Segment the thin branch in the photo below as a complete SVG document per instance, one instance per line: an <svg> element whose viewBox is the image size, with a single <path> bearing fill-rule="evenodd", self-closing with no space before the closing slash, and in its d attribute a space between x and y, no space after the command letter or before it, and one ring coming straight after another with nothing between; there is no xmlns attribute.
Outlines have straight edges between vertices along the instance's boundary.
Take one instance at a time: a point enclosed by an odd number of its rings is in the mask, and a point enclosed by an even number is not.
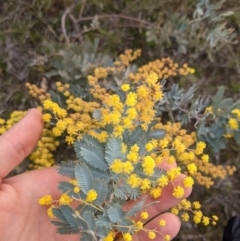
<svg viewBox="0 0 240 241"><path fill-rule="evenodd" d="M67 34L66 27L66 20L67 14L68 16L77 4L76 0L70 7L65 10L61 18L61 26L63 35L67 43L69 43L69 38Z"/></svg>
<svg viewBox="0 0 240 241"><path fill-rule="evenodd" d="M111 18L115 18L124 19L132 21L137 22L140 24L146 25L149 26L154 26L151 23L144 20L143 20L129 16L121 14L106 14L104 15L98 15L98 19ZM93 20L94 16L85 16L87 17L83 17L77 20L77 22L80 22Z"/></svg>
<svg viewBox="0 0 240 241"><path fill-rule="evenodd" d="M76 34L77 37L75 38L78 38L81 43L82 39L82 34L80 32L79 26L75 17L70 13L69 16L73 23L73 24Z"/></svg>
<svg viewBox="0 0 240 241"><path fill-rule="evenodd" d="M83 18L82 17L82 16L86 2L88 1L86 0L84 0L81 7L79 14L79 19Z"/></svg>

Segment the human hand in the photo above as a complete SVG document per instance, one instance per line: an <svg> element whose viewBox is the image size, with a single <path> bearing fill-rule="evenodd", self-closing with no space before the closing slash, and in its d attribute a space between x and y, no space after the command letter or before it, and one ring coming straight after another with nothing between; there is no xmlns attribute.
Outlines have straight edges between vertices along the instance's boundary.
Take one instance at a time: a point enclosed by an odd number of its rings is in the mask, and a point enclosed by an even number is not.
<svg viewBox="0 0 240 241"><path fill-rule="evenodd" d="M36 145L40 137L43 125L41 114L38 110L34 109L29 111L27 115L17 124L10 130L0 137L0 215L1 219L0 224L0 233L1 241L55 241L72 241L79 240L79 236L75 235L57 235L55 226L51 224L44 207L38 205L38 199L49 193L56 201L60 197L61 193L57 190L57 183L63 180L62 176L58 175L54 167L27 172L10 178L5 177L27 157ZM180 228L180 219L171 213L164 213L159 216L147 224L144 228L151 229L157 228L162 234L169 234L172 238L176 236ZM159 199L160 203L152 206L149 209L150 218L157 214L167 210L178 203L180 200L173 197L172 194L173 186L169 185L163 189L163 193ZM135 241L147 240L148 239L145 233L140 232L133 237ZM160 227L157 222L161 219L166 220L166 226ZM191 193L191 188L185 189L185 198ZM181 185L183 180L183 176L176 181L176 185ZM157 236L156 240L163 240L163 236ZM157 201L148 197L147 202Z"/></svg>

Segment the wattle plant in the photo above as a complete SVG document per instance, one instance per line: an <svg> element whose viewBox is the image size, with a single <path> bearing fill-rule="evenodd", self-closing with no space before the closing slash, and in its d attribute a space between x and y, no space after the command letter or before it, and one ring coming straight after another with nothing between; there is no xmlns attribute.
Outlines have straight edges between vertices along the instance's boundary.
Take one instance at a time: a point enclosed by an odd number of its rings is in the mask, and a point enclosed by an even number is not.
<svg viewBox="0 0 240 241"><path fill-rule="evenodd" d="M53 200L51 196L47 194L39 200L39 204L48 206L47 212L61 234L79 234L82 240L98 240L111 241L119 239L130 241L135 233L141 231L146 232L149 239L153 239L160 235L166 240L171 240L170 235L161 233L159 228L166 225L166 220L159 220L159 227L150 230L146 228L149 220L149 208L157 202L166 186L172 185L172 196L179 200L179 204L169 210L174 214L179 216L184 221L192 221L197 224L214 225L218 219L216 215L206 216L201 210L201 204L197 201L191 202L183 197L187 189L195 183L208 188L213 187L215 178L223 178L228 174L232 174L237 168L230 166L214 165L211 161L211 150L218 151L225 148L229 138L233 138L240 145L240 104L230 99L223 99L223 92L221 88L213 99L201 97L193 98L197 88L193 87L185 92L175 84L171 86L169 91L164 90L164 84L168 79L178 75L185 76L195 72L185 64L181 67L168 58L153 61L138 68L130 63L140 55L140 51L128 50L108 66L89 67L89 71L83 90L80 84L76 83L78 79L68 83L56 82L52 90L47 91L30 84L26 84L30 94L41 102L38 108L42 110L45 124L42 136L30 157L29 169L33 169L51 166L57 163L59 173L70 180L59 183L59 190L63 193L58 200ZM24 115L25 111L14 111L8 120L0 119L0 134L5 132ZM183 127L194 122L195 128L191 133ZM61 154L62 162L57 161L60 147L68 150ZM186 174L181 185L175 185L181 174ZM177 166L166 170L161 169L162 164ZM125 206L130 201L135 201L135 205L129 209ZM152 198L152 202L144 202L147 195ZM71 159L75 161L65 161Z"/></svg>
<svg viewBox="0 0 240 241"><path fill-rule="evenodd" d="M151 73L143 83L136 85L122 84L119 94L109 94L93 113L94 119L91 120L91 127L88 134L79 134L78 119L69 118L66 111L50 100L44 101L43 106L48 113L44 115L45 121L55 123L53 131L60 134L65 130L69 131L71 127L72 134L77 140L73 146L78 160L60 163L59 173L70 178L70 180L59 183L59 190L63 192L61 198L56 201L52 200L51 196L47 195L40 199L39 204L44 205L49 205L48 216L59 219L52 221L57 227L59 234L81 234L81 240L113 240L117 237L122 237L125 241L132 240L132 235L141 230L147 232L150 239L154 239L157 234L163 235L156 229L150 230L144 228L144 219L148 219L148 206L154 204L161 195L164 187L170 184L174 186L172 194L175 198L183 199L185 188L193 187L194 181L193 177L197 172L196 160L200 162L208 162L208 156L202 153L207 144L201 142L195 143L194 137L190 135L177 124L162 125L160 118L156 116L155 103L164 97L156 73ZM185 199L176 208L183 214L182 218L187 221L191 212L195 222L207 225L211 222L215 225L217 217L208 218L201 213L199 203L192 204ZM181 160L183 168L175 167L167 171L162 170L159 166L164 162L171 164L175 163L177 159ZM129 200L134 200L138 203L128 211L124 211L124 207ZM175 186L174 182L183 171L186 175L182 184ZM148 193L155 201L146 205L144 198ZM136 219L135 213L142 211L142 216ZM73 201L78 204L76 208L70 207ZM170 240L170 236L166 234L163 239ZM166 224L165 220L161 220L160 226Z"/></svg>

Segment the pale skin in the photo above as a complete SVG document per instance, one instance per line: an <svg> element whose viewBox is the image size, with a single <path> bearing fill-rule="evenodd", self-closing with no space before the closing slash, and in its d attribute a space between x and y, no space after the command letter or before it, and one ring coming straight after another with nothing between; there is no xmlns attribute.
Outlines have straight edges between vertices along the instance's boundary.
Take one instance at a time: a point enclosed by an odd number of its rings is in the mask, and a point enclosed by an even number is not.
<svg viewBox="0 0 240 241"><path fill-rule="evenodd" d="M75 241L80 239L79 236L61 235L57 234L55 226L50 223L50 219L46 213L46 207L39 206L38 201L43 195L50 194L56 200L60 197L60 193L57 189L58 182L65 179L58 174L55 167L27 172L10 178L5 177L27 157L36 145L41 135L43 125L41 113L35 109L31 109L23 119L11 129L0 137L0 236L1 241L68 241ZM176 236L180 228L180 219L171 213L163 213L144 227L150 229L156 228L164 234L169 234L172 238ZM148 210L150 218L161 212L166 211L180 201L172 196L173 185L170 185L163 189L163 195L158 199L160 203L151 206ZM139 232L139 234L134 236L134 241L149 240L144 232ZM163 218L167 223L165 227L159 227L158 221ZM192 192L189 188L185 190L185 198ZM177 185L182 184L183 175L176 182ZM156 240L163 240L162 235L157 235ZM146 203L154 200L148 197Z"/></svg>

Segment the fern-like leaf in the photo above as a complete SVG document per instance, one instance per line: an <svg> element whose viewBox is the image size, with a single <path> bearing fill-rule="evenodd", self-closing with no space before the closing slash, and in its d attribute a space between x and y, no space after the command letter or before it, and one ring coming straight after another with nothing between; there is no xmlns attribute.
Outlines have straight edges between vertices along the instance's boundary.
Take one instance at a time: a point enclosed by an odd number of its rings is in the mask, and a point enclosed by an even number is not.
<svg viewBox="0 0 240 241"><path fill-rule="evenodd" d="M66 205L62 205L61 204L60 209L63 215L67 221L71 228L72 227L78 227L77 217L76 219L74 216L74 211L70 206Z"/></svg>
<svg viewBox="0 0 240 241"><path fill-rule="evenodd" d="M101 170L106 171L108 168L108 166L104 158L104 156L103 152L98 149L95 148L91 146L86 146L88 147L81 147L81 151L80 152L82 156L86 162L87 163L93 167L97 168Z"/></svg>
<svg viewBox="0 0 240 241"><path fill-rule="evenodd" d="M141 188L133 188L133 190L132 188L129 196L130 200L136 200L140 197L142 193L140 189Z"/></svg>
<svg viewBox="0 0 240 241"><path fill-rule="evenodd" d="M116 223L114 222L118 222L124 218L124 212L122 208L123 207L118 204L115 204L111 206L107 211L108 216L111 221L111 222Z"/></svg>
<svg viewBox="0 0 240 241"><path fill-rule="evenodd" d="M82 219L86 222L88 226L88 230L95 231L96 229L96 224L94 214L91 212L87 211L82 214Z"/></svg>
<svg viewBox="0 0 240 241"><path fill-rule="evenodd" d="M61 164L56 168L58 169L58 173L62 175L62 176L66 176L73 179L74 177L75 179L75 174L74 170L76 163L77 162L71 161L67 162L61 162Z"/></svg>
<svg viewBox="0 0 240 241"><path fill-rule="evenodd" d="M103 180L107 183L109 182L111 178L111 174L109 170L103 171L100 170L96 168L92 167L91 167L90 171L91 171L93 177L97 179L97 178Z"/></svg>
<svg viewBox="0 0 240 241"><path fill-rule="evenodd" d="M73 234L79 234L81 233L81 229L77 227L59 227L57 230L58 233L63 235L66 234L72 235Z"/></svg>
<svg viewBox="0 0 240 241"><path fill-rule="evenodd" d="M94 200L94 204L98 206L102 205L106 200L106 199L108 192L108 185L103 181L99 179L94 179L93 184L94 185L92 185L94 189L97 193L98 195L96 200Z"/></svg>
<svg viewBox="0 0 240 241"><path fill-rule="evenodd" d="M86 165L77 165L75 168L75 174L78 184L81 189L81 190L84 194L88 194L87 193L92 187L93 180L93 176L92 176L91 172Z"/></svg>
<svg viewBox="0 0 240 241"><path fill-rule="evenodd" d="M96 225L99 227L104 227L108 229L112 228L111 227L111 223L110 219L106 216L100 215L99 214L96 220Z"/></svg>
<svg viewBox="0 0 240 241"><path fill-rule="evenodd" d="M134 215L142 209L145 201L146 199L147 198L143 198L142 200L137 203L126 213L126 217L130 217Z"/></svg>
<svg viewBox="0 0 240 241"><path fill-rule="evenodd" d="M123 155L122 154L121 148L122 144L122 140L120 138L116 138L112 137L113 138L109 138L107 144L106 143L105 159L110 166L114 159L121 159Z"/></svg>

